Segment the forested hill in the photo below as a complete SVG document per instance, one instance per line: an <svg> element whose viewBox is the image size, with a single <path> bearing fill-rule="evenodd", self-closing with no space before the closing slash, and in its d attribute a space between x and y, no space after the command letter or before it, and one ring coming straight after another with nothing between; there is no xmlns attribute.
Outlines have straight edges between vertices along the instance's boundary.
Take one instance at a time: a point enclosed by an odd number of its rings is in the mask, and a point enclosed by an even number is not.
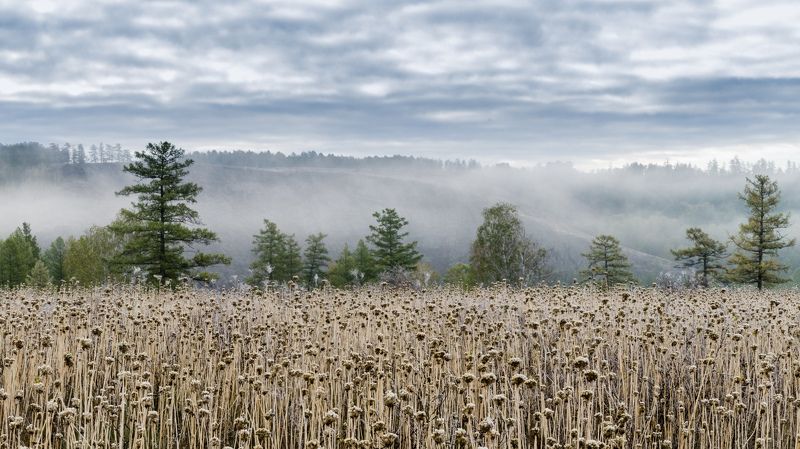
<svg viewBox="0 0 800 449"><path fill-rule="evenodd" d="M384 156L354 157L319 153L314 151L288 154L269 151L212 151L192 152L191 157L196 163L227 167L274 169L303 168L391 171L396 170L458 170L479 169L480 165L475 160L444 160L400 155ZM55 144L44 145L34 142L26 142L6 145L0 144L0 177L7 180L16 178L30 171L46 171L57 172L63 169L71 175L80 173L79 169L89 164L108 163L123 163L131 161L133 157L133 151L124 148L119 144L110 145L102 143L89 145Z"/></svg>
<svg viewBox="0 0 800 449"><path fill-rule="evenodd" d="M783 192L782 209L800 211L800 178L795 164L777 166L765 161L751 166L735 159L700 169L685 165L633 165L588 173L573 169L569 164L551 164L525 169L399 156L358 158L324 155L312 152L295 155L249 152L199 152L190 154L195 161L190 177L204 188L196 206L207 226L218 232L222 240L219 249L233 257L234 263L224 269L228 275L247 275L252 237L268 218L299 240L312 233L325 232L334 259L345 243L352 245L369 232L373 211L392 206L410 221L410 238L417 240L426 260L440 271L457 262L466 261L471 241L480 222L482 209L501 200L517 205L529 235L551 251L550 261L559 279L570 281L584 264L581 254L586 251L592 236L602 233L617 235L642 281L648 282L674 266L669 249L685 245L684 230L697 225L722 241L735 232L747 213L737 196L744 186L746 175L765 172L777 180ZM113 145L84 145L82 158L77 146L20 144L0 147L0 202L0 234L6 235L26 220L44 244L59 235L77 235L93 224L105 225L131 200L114 196L114 192L131 181L120 169L132 152ZM787 249L782 258L795 267L800 267L798 249ZM792 237L800 234L796 225L788 232ZM800 278L794 267L791 276Z"/></svg>

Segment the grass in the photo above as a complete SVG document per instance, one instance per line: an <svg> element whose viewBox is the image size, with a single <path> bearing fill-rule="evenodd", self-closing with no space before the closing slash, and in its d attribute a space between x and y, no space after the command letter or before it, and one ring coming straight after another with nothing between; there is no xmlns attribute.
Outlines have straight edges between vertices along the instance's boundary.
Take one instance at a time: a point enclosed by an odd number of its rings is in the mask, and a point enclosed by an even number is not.
<svg viewBox="0 0 800 449"><path fill-rule="evenodd" d="M374 288L354 291L270 292L262 294L195 290L161 293L123 287L54 293L23 289L0 292L0 447L5 448L400 448L794 448L800 431L800 347L800 294L793 291L757 293L745 290L671 293L648 289L604 292L573 286L513 290L500 287L466 293L451 290L411 291Z"/></svg>

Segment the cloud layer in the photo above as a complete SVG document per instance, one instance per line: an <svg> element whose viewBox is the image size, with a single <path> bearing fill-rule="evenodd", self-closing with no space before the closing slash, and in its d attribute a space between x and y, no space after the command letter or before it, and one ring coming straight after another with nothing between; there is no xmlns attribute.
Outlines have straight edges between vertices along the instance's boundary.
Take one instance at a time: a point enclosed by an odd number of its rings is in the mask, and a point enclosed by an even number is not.
<svg viewBox="0 0 800 449"><path fill-rule="evenodd" d="M800 117L800 6L794 1L723 0L719 1L497 0L406 2L383 0L154 1L0 0L0 141L118 141L137 147L150 140L171 139L188 148L267 148L286 151L318 150L354 154L402 153L528 162L558 159L603 162L630 159L694 157L735 148L739 154L797 151Z"/></svg>

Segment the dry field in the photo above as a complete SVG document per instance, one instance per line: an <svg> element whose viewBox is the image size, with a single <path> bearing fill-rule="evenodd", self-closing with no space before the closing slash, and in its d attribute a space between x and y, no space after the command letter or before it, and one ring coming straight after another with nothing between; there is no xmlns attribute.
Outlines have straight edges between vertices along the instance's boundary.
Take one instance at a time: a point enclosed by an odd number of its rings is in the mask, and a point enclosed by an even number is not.
<svg viewBox="0 0 800 449"><path fill-rule="evenodd" d="M351 292L265 293L190 291L159 293L121 287L56 293L21 290L0 292L0 357L0 448L381 448L795 448L800 426L800 361L797 338L800 334L800 294L793 291L758 294L749 291L668 293L647 289L603 293L582 287L557 287L517 291L498 288L467 293L443 290L421 292L374 289Z"/></svg>

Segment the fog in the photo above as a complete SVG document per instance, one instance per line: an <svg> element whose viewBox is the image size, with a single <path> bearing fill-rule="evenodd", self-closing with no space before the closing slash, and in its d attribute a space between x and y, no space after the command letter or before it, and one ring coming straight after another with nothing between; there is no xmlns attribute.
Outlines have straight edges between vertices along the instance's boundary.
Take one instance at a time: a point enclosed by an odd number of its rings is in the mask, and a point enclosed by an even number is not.
<svg viewBox="0 0 800 449"><path fill-rule="evenodd" d="M335 259L345 242L352 245L368 234L373 212L391 206L409 220L410 239L417 240L426 260L441 272L454 263L467 261L470 243L481 220L482 209L502 200L517 205L529 235L550 251L550 261L557 280L570 281L584 265L582 255L594 234L609 233L619 238L634 266L634 273L644 282L651 282L659 273L675 269L668 249L686 245L684 235L686 227L699 226L718 239L725 240L746 217L746 209L737 196L745 184L745 173L712 174L690 169L639 167L586 173L562 163L535 168L488 167L468 169L326 168L302 167L273 169L222 165L199 162L192 166L190 178L204 188L195 206L206 226L217 232L221 240L215 247L233 258L231 266L219 269L225 275L247 275L252 237L267 219L276 222L283 231L294 235L301 244L307 235L318 232L328 233L327 243ZM4 237L24 221L29 222L44 246L57 236L78 235L92 225L108 225L120 208L128 206L133 198L117 197L114 192L134 180L122 172L120 164L88 164L80 176L42 172L28 175L24 179L0 184L0 232ZM796 172L773 172L783 192L782 208L791 212L800 209L800 179ZM795 267L800 265L797 248L782 252L784 259ZM788 234L798 235L797 225Z"/></svg>

